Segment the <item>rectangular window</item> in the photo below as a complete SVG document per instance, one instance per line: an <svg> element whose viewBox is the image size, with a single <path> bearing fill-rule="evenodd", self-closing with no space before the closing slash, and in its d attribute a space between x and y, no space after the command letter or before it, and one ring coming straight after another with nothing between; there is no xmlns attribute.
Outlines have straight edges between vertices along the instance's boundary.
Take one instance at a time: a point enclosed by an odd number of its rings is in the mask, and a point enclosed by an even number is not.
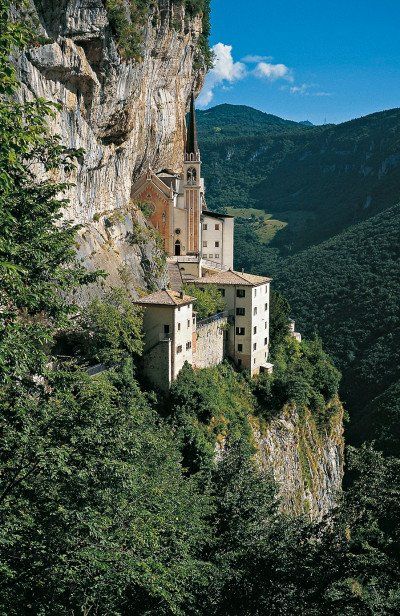
<svg viewBox="0 0 400 616"><path fill-rule="evenodd" d="M257 315L257 307L254 307L253 314L254 316Z"/></svg>
<svg viewBox="0 0 400 616"><path fill-rule="evenodd" d="M254 335L257 334L257 326L255 326L254 325L253 332Z"/></svg>
<svg viewBox="0 0 400 616"><path fill-rule="evenodd" d="M169 334L170 332L170 325L168 324L164 324L164 334Z"/></svg>
<svg viewBox="0 0 400 616"><path fill-rule="evenodd" d="M257 343L253 343L253 350L255 351L257 348Z"/></svg>
<svg viewBox="0 0 400 616"><path fill-rule="evenodd" d="M179 354L182 352L182 345L179 345L176 350L176 353Z"/></svg>
<svg viewBox="0 0 400 616"><path fill-rule="evenodd" d="M264 341L264 345L267 346L268 344L268 338L265 338Z"/></svg>
<svg viewBox="0 0 400 616"><path fill-rule="evenodd" d="M219 248L220 244L220 242L218 241L215 242L215 247L218 248Z"/></svg>
<svg viewBox="0 0 400 616"><path fill-rule="evenodd" d="M236 294L237 297L240 298L244 298L245 296L245 289L237 289Z"/></svg>
<svg viewBox="0 0 400 616"><path fill-rule="evenodd" d="M187 322L188 329L189 327L190 329L191 323L190 318Z"/></svg>
<svg viewBox="0 0 400 616"><path fill-rule="evenodd" d="M220 258L220 254L218 253L219 254L215 254L215 258L219 259Z"/></svg>
<svg viewBox="0 0 400 616"><path fill-rule="evenodd" d="M207 241L203 241L203 247L207 247Z"/></svg>
<svg viewBox="0 0 400 616"><path fill-rule="evenodd" d="M265 311L269 310L268 309L268 303L265 303Z"/></svg>
<svg viewBox="0 0 400 616"><path fill-rule="evenodd" d="M258 296L257 295L257 288L255 288L254 291L254 297Z"/></svg>
<svg viewBox="0 0 400 616"><path fill-rule="evenodd" d="M242 344L238 344L238 352L242 352L243 350L243 346Z"/></svg>
<svg viewBox="0 0 400 616"><path fill-rule="evenodd" d="M215 224L215 230L220 230L220 224Z"/></svg>
<svg viewBox="0 0 400 616"><path fill-rule="evenodd" d="M213 258L213 254L209 254L208 256L211 260Z"/></svg>
<svg viewBox="0 0 400 616"><path fill-rule="evenodd" d="M243 327L236 327L236 335L241 335L239 336L245 335L245 328Z"/></svg>
<svg viewBox="0 0 400 616"><path fill-rule="evenodd" d="M192 346L192 343L191 342L187 342L186 345L186 350L190 350Z"/></svg>
<svg viewBox="0 0 400 616"><path fill-rule="evenodd" d="M267 294L268 290L268 285L266 285L265 287L265 291Z"/></svg>
<svg viewBox="0 0 400 616"><path fill-rule="evenodd" d="M237 307L236 310L236 315L239 316L245 316L245 308L241 307Z"/></svg>
<svg viewBox="0 0 400 616"><path fill-rule="evenodd" d="M207 230L208 226L207 228L207 224L203 224L203 230Z"/></svg>
<svg viewBox="0 0 400 616"><path fill-rule="evenodd" d="M181 325L179 322L177 326L178 330L179 332L181 329Z"/></svg>
<svg viewBox="0 0 400 616"><path fill-rule="evenodd" d="M220 288L219 290L218 288L218 290L222 297L225 297L225 289Z"/></svg>
<svg viewBox="0 0 400 616"><path fill-rule="evenodd" d="M268 321L266 321L265 324L265 329L267 329L268 325Z"/></svg>

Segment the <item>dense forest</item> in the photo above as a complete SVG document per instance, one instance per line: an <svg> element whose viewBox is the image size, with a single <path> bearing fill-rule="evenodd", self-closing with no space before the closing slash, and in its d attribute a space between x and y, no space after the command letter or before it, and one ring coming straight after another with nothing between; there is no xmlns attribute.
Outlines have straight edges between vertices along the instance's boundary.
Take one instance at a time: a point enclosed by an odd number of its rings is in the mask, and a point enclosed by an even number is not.
<svg viewBox="0 0 400 616"><path fill-rule="evenodd" d="M274 295L272 311L273 355L277 365L276 373L251 381L228 365L198 372L185 367L167 399L141 382L142 314L121 288L81 309L70 300L74 290L104 275L101 271L89 273L75 260L75 227L62 218L66 185L54 180L62 170L67 179L76 159L86 153L64 148L59 138L48 133L46 123L55 109L44 100L16 103L18 79L9 58L32 40L25 26L9 20L9 0L0 0L0 433L0 613L5 616L82 614L159 616L328 615L398 614L400 607L399 519L400 462L368 447L349 450L347 485L340 503L329 519L317 524L282 512L273 480L259 470L248 430L249 414L267 419L287 403L310 411L324 430L328 401L337 395L339 375L318 339L298 343L287 338L288 303L279 295ZM230 425L223 458L217 463L212 453L216 438ZM93 378L87 368L100 361L107 369Z"/></svg>

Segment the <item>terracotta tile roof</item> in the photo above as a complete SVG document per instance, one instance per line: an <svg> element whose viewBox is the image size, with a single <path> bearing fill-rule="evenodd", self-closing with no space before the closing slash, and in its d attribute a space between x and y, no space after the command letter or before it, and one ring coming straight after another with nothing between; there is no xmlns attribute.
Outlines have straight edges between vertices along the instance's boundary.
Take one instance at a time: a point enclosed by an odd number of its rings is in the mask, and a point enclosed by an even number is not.
<svg viewBox="0 0 400 616"><path fill-rule="evenodd" d="M141 305L158 305L179 306L188 304L194 302L195 298L185 295L181 295L179 292L167 289L169 290L159 290L138 300L134 303Z"/></svg>
<svg viewBox="0 0 400 616"><path fill-rule="evenodd" d="M195 280L195 284L218 284L248 286L258 286L270 282L272 279L268 277L258 276L242 272L233 271L232 269L227 271L219 272L215 274L211 274Z"/></svg>

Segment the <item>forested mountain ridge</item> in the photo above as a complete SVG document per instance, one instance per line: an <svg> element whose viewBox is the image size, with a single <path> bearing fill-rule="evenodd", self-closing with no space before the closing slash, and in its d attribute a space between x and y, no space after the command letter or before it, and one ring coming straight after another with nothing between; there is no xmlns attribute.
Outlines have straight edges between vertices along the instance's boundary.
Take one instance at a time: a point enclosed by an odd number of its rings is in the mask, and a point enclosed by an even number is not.
<svg viewBox="0 0 400 616"><path fill-rule="evenodd" d="M208 188L207 199L210 207L256 208L270 213L285 224L270 245L278 248L283 255L297 251L326 239L359 220L363 220L400 201L400 109L388 110L338 125L311 127L296 123L285 124L272 116L231 106L219 106L199 114L199 132L204 161L204 170ZM254 124L254 117L263 119ZM225 127L230 124L238 130Z"/></svg>

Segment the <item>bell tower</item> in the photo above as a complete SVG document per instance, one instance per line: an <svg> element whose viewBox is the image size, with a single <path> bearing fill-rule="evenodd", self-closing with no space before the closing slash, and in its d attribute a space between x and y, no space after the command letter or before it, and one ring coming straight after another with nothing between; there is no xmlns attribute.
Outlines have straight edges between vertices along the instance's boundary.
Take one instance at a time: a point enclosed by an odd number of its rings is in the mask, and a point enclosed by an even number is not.
<svg viewBox="0 0 400 616"><path fill-rule="evenodd" d="M183 180L185 208L187 213L187 254L199 254L201 250L200 241L201 234L200 232L202 204L202 193L201 162L198 142L194 93L192 91L191 98L189 119L186 138L184 157L184 176Z"/></svg>

